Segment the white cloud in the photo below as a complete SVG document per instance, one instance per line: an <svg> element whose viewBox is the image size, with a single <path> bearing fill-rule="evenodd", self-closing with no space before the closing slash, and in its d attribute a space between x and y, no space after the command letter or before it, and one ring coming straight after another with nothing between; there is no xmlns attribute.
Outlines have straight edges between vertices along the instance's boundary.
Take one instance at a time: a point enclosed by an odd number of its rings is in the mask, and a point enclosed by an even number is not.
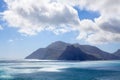
<svg viewBox="0 0 120 80"><path fill-rule="evenodd" d="M79 23L81 23L79 29L80 33L77 38L78 39L84 39L89 42L92 43L98 43L115 42L120 42L120 8L118 7L120 7L119 3L120 5L120 0L74 0L74 2L67 0L66 0L64 4L69 4L73 6L78 5L79 5L80 9L84 9L94 11L98 11L100 13L100 17L95 19L95 22L93 22L90 20L83 20ZM61 2L63 3L64 1L62 0Z"/></svg>
<svg viewBox="0 0 120 80"><path fill-rule="evenodd" d="M19 29L19 32L22 33L29 35L33 35L44 30L48 30L53 32L56 34L58 34L68 32L74 30L76 30L80 32L78 35L77 39L83 39L91 43L95 43L116 42L120 42L120 4L120 0L5 0L5 1L8 6L8 10L4 11L3 16L3 17L9 24L11 26ZM77 5L79 8L93 11L97 11L100 13L100 17L97 18L93 21L89 19L85 19L80 21L79 18L77 11L72 7Z"/></svg>
<svg viewBox="0 0 120 80"><path fill-rule="evenodd" d="M80 25L79 24L79 20L77 12L74 8L68 5L64 5L60 3L56 2L50 2L49 0L45 1L37 0L6 0L6 2L8 5L8 10L7 10L3 13L4 17L3 17L9 24L10 25L13 27L19 28L19 32L24 33L29 35L33 35L43 30L48 30L52 31L56 33L57 32L64 32L62 33L69 31L67 30L63 30L65 29L69 29L67 28L73 27L72 29L76 26Z"/></svg>
<svg viewBox="0 0 120 80"><path fill-rule="evenodd" d="M78 39L81 39L81 35L84 39L85 37L85 40L91 43L96 43L94 44L99 43L114 42L120 42L120 8L118 7L120 7L119 3L120 5L120 0L82 0L79 4L81 9L85 9L94 11L98 11L100 13L100 17L95 19L95 22L93 22L90 24L91 19L88 23L88 20L87 22L83 20L82 22L81 20L82 27L83 25L82 30L80 26L80 36L79 34ZM88 31L91 31L91 34L88 34ZM86 25L87 27L88 30L86 30ZM91 25L93 26L90 26Z"/></svg>
<svg viewBox="0 0 120 80"><path fill-rule="evenodd" d="M120 34L120 20L118 20L114 18L112 19L112 18L107 21L105 21L100 24L99 23L100 28L104 30L104 31L108 31L114 33Z"/></svg>
<svg viewBox="0 0 120 80"><path fill-rule="evenodd" d="M94 33L98 31L99 29L95 23L91 20L87 19L84 19L86 20L82 20L80 23L80 25L79 29L80 33L78 37L76 38L79 39L87 39L87 36Z"/></svg>
<svg viewBox="0 0 120 80"><path fill-rule="evenodd" d="M86 40L91 43L94 44L99 44L97 43L101 44L111 42L120 42L120 34L111 33L111 32L100 31L94 34L92 34L89 36L88 37Z"/></svg>

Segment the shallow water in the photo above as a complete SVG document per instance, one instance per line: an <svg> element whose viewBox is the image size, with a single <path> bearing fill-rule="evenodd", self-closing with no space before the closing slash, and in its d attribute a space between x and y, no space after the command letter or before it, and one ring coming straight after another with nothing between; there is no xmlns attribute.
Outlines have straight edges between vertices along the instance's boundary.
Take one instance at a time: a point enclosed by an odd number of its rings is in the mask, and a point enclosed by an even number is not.
<svg viewBox="0 0 120 80"><path fill-rule="evenodd" d="M54 61L44 60L46 61L40 60L0 60L0 80L120 80L120 61L82 61L84 62L76 61L77 62L71 61Z"/></svg>

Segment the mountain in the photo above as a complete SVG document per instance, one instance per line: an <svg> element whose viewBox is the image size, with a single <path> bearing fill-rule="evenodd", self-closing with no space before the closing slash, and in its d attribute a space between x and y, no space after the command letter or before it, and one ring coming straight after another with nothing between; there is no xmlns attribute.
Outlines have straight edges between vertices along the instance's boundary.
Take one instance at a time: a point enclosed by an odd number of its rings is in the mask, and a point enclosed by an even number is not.
<svg viewBox="0 0 120 80"><path fill-rule="evenodd" d="M74 46L78 47L84 52L87 54L89 54L101 59L102 60L109 60L114 59L112 60L116 59L120 59L120 58L114 55L107 52L103 51L98 48L94 46L89 45L85 45L73 44Z"/></svg>
<svg viewBox="0 0 120 80"><path fill-rule="evenodd" d="M81 50L79 49L81 48L75 47L72 45L69 46L67 46L63 53L59 56L58 60L83 60L81 61L86 60L99 60L99 58L97 58L91 55L85 53Z"/></svg>
<svg viewBox="0 0 120 80"><path fill-rule="evenodd" d="M61 54L65 51L66 47L70 45L70 44L59 41L57 41L51 44L45 48L41 48L37 50L30 55L25 58L27 59L44 59L57 60Z"/></svg>
<svg viewBox="0 0 120 80"><path fill-rule="evenodd" d="M113 54L120 57L120 49L119 49L114 53Z"/></svg>
<svg viewBox="0 0 120 80"><path fill-rule="evenodd" d="M33 53L26 57L26 59L41 59L46 60L44 59L49 60L82 60L80 61L87 60L111 60L120 59L120 57L117 56L103 51L98 48L94 46L87 45L71 44L60 41L57 41L49 45L45 48L41 48L33 52Z"/></svg>

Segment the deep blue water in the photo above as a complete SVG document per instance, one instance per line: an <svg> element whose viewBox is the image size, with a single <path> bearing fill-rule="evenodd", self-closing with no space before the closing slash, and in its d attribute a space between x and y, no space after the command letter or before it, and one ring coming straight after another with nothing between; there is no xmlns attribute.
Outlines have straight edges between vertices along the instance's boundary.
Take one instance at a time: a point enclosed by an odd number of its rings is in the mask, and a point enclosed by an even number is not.
<svg viewBox="0 0 120 80"><path fill-rule="evenodd" d="M76 61L77 62L71 61L53 61L31 60L0 60L0 80L120 80L120 61L82 61L84 62Z"/></svg>

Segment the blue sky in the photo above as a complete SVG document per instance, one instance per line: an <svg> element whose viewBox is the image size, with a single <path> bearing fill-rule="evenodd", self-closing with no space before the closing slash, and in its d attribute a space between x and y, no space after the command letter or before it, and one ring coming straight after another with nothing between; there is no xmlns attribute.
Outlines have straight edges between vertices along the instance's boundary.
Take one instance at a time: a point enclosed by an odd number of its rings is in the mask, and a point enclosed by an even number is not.
<svg viewBox="0 0 120 80"><path fill-rule="evenodd" d="M17 6L20 2L16 2L15 5L8 5L10 4L14 2L14 1L3 2L5 1L1 0L0 5L0 24L2 28L0 31L0 58L23 58L30 54L37 49L42 47L46 47L48 45L52 42L57 41L62 41L70 43L78 43L84 45L84 44L88 45L92 45L96 46L105 51L110 52L114 52L118 49L120 49L120 43L119 41L115 41L116 37L112 37L113 34L109 31L108 33L112 36L108 36L108 39L105 39L104 35L101 35L104 33L106 34L105 30L100 29L100 32L98 33L95 31L99 31L99 29L97 29L96 30L96 26L89 27L89 25L87 27L86 25L89 23L86 23L86 21L90 22L90 25L92 25L96 24L98 27L97 19L95 22L95 19L100 17L102 13L101 10L95 10L84 8L79 8L81 7L77 5L79 4L74 4L74 8L71 4L65 3L65 5L59 4L57 4L61 2L53 3L43 2L45 3L49 6L50 9L54 9L52 11L57 13L58 12L59 12L58 15L54 16L49 20L51 21L47 20L50 19L43 16L41 17L39 19L34 16L38 16L37 15L36 13L28 12L31 14L25 14L24 9L26 10L29 5L26 7L23 6L23 10L21 9L20 13L19 13L15 15L11 14L6 14L8 10L9 11L13 11L13 13L14 13L19 10L19 9L15 11L12 9L13 7L14 6L16 10L18 6ZM16 18L16 15L17 15L21 16L22 21L27 20L31 21L31 19L33 20L31 25L29 26L25 26L29 24L20 24L21 21ZM66 6L64 7L60 7L63 8L62 15L60 14L59 10L55 9L53 5L55 4L59 6ZM103 37L100 37L100 38L97 36L93 38L98 38L96 41L90 36L87 34L91 34L91 33L96 35L97 34L98 34ZM81 39L77 36L82 36L81 34L82 32L86 34L88 35L86 36L82 37L82 39ZM62 18L58 20L59 16L59 15L65 19L65 24L62 20L61 22ZM68 12L64 13L64 9L65 7L67 11L68 9ZM29 0L26 0L26 3L24 4L30 3ZM119 36L119 33L113 33L117 36ZM39 4L36 3L40 8L42 4ZM76 29L75 30L71 28L73 28L73 26L79 26L74 28ZM43 27L45 26L50 26L52 27L47 27L44 29ZM36 26L36 25L44 25L41 27ZM43 21L45 18L45 21L49 21L47 23ZM43 20L38 20L42 18L43 17ZM46 12L49 13L51 13L51 11ZM42 31L37 29L41 29L42 27ZM71 18L66 18L66 17L70 17ZM104 38L104 39L101 40L101 38ZM21 2L21 4L23 0L21 0ZM34 1L38 1L40 0L36 0ZM8 8L8 6L10 7L12 8ZM24 15L26 16L23 17L23 14ZM98 42L97 44L94 42ZM39 10L39 7L38 9L35 10ZM44 8L45 5L43 5ZM84 26L84 24L85 25L85 29ZM80 29L78 29L79 27L80 27ZM93 29L94 27L95 27L95 29ZM103 33L101 34L100 34L101 32ZM45 6L46 9L47 11L47 9ZM16 21L13 20L15 19ZM35 25L34 27L33 24ZM81 26L82 23L82 28ZM11 17L12 15L12 19ZM110 38L110 42L109 40Z"/></svg>
<svg viewBox="0 0 120 80"><path fill-rule="evenodd" d="M75 6L73 7L77 10L79 18L81 19L79 20L88 19L92 19L90 20L94 21L94 19L100 16L99 12L97 11L93 11L82 9L79 8L79 6Z"/></svg>

